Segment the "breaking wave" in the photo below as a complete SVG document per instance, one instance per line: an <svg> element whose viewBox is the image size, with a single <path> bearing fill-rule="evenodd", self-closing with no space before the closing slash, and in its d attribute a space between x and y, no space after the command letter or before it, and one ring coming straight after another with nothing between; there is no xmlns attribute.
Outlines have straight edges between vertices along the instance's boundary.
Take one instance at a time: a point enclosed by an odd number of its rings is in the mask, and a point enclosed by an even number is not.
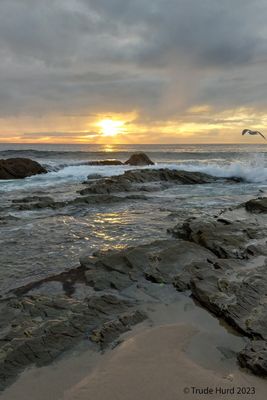
<svg viewBox="0 0 267 400"><path fill-rule="evenodd" d="M242 161L237 161L227 164L216 163L194 164L180 164L178 169L184 169L188 171L201 172L209 174L216 177L227 178L240 178L246 182L251 183L267 183L267 163L264 154L257 154L250 157L246 162Z"/></svg>
<svg viewBox="0 0 267 400"><path fill-rule="evenodd" d="M123 174L126 170L138 168L124 165L114 166L94 166L86 165L85 162L71 160L67 163L58 163L51 161L48 163L44 163L48 170L47 174L30 177L23 180L9 181L0 181L0 191L7 191L19 189L25 190L36 187L44 187L55 186L63 184L71 184L80 183L87 179L88 175L93 174L97 174L103 177L106 177ZM242 159L231 162L221 159L216 159L212 158L208 160L201 160L201 159L170 162L159 163L149 168L171 168L172 169L206 173L216 177L225 178L239 178L248 183L260 184L264 185L267 184L267 162L265 154L248 155L247 160ZM149 167L138 167L141 168L147 168Z"/></svg>
<svg viewBox="0 0 267 400"><path fill-rule="evenodd" d="M239 178L248 183L267 183L267 167L264 155L259 155L258 155L247 160L247 162L236 161L231 163L224 163L220 160L213 160L209 162L196 161L191 160L187 162L165 163L157 163L156 165L147 167L112 166L90 166L83 163L69 164L71 165L50 166L51 172L47 174L47 178L60 178L68 180L77 181L83 180L90 174L94 174L96 173L104 177L121 174L128 169L147 168L159 169L160 168L170 168L172 169L206 173L216 177L225 178Z"/></svg>
<svg viewBox="0 0 267 400"><path fill-rule="evenodd" d="M234 163L228 166L205 165L207 166L186 165L182 166L181 164L179 169L183 169L189 171L206 173L216 177L225 178L239 178L248 183L267 183L267 168L255 167L249 167L238 163ZM177 169L177 166L174 168Z"/></svg>

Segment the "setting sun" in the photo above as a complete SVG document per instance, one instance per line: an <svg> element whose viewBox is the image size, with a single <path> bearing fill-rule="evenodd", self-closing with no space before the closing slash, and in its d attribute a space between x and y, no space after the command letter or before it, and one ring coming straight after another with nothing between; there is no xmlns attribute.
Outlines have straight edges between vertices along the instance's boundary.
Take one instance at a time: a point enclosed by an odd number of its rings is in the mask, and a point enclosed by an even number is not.
<svg viewBox="0 0 267 400"><path fill-rule="evenodd" d="M103 136L115 136L122 132L122 128L124 124L124 122L119 120L105 119L103 120L101 120L97 125L101 128L101 132Z"/></svg>

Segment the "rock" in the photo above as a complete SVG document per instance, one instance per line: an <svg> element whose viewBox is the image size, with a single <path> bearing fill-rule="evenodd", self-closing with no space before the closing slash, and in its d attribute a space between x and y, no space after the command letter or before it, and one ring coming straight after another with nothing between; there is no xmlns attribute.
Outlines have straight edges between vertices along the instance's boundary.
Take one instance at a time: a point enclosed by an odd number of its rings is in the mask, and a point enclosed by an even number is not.
<svg viewBox="0 0 267 400"><path fill-rule="evenodd" d="M81 195L92 194L109 195L110 193L119 192L117 193L123 192L127 192L131 190L131 186L129 182L125 179L123 178L119 179L118 177L114 177L110 178L103 178L96 181L90 182L84 182L90 185L84 189L83 189L79 192Z"/></svg>
<svg viewBox="0 0 267 400"><path fill-rule="evenodd" d="M94 180L103 178L102 175L95 173L96 174L91 174L87 176L87 179L90 180Z"/></svg>
<svg viewBox="0 0 267 400"><path fill-rule="evenodd" d="M103 194L105 195L92 195L88 196L78 197L72 200L65 202L65 206L80 205L86 205L107 204L111 204L123 201L125 200L125 198L120 196L109 195Z"/></svg>
<svg viewBox="0 0 267 400"><path fill-rule="evenodd" d="M139 166L154 165L154 163L145 153L141 152L137 153L134 153L125 163L126 165Z"/></svg>
<svg viewBox="0 0 267 400"><path fill-rule="evenodd" d="M142 245L117 251L98 252L94 256L82 257L80 261L81 265L85 272L85 276L86 282L96 290L101 291L113 289L120 291L124 290L140 280L146 280L153 283L160 283L171 284L175 278L185 267L190 265L195 261L204 261L208 259L215 259L212 253L195 244L179 240L161 240L146 245Z"/></svg>
<svg viewBox="0 0 267 400"><path fill-rule="evenodd" d="M257 224L249 223L246 231L246 223L237 221L231 224L226 224L208 216L204 221L201 219L194 219L186 222L181 226L179 225L172 230L173 235L176 237L191 241L200 245L210 250L217 256L221 258L238 258L242 259L247 258L249 250L247 248L247 244L250 239L258 237L258 229Z"/></svg>
<svg viewBox="0 0 267 400"><path fill-rule="evenodd" d="M38 196L28 197L20 199L16 199L12 201L14 205L16 210L24 211L27 210L35 210L47 208L53 209L57 209L70 206L83 206L101 204L111 204L127 200L129 199L127 197L117 196L102 194L104 195L93 195L74 198L75 199L64 201L56 201L50 197L40 197Z"/></svg>
<svg viewBox="0 0 267 400"><path fill-rule="evenodd" d="M127 194L126 199L133 200L149 200L149 198L147 196L139 194L131 194L133 195L128 195Z"/></svg>
<svg viewBox="0 0 267 400"><path fill-rule="evenodd" d="M102 166L123 165L123 163L121 161L113 159L106 159L108 160L91 161L87 163L86 164L86 165L97 166Z"/></svg>
<svg viewBox="0 0 267 400"><path fill-rule="evenodd" d="M16 199L13 199L12 202L14 204L16 209L22 211L29 210L33 210L45 208L57 208L54 199L48 196L28 196L28 197Z"/></svg>
<svg viewBox="0 0 267 400"><path fill-rule="evenodd" d="M222 260L212 264L204 262L195 263L194 268L191 267L191 271L190 288L194 297L198 299L204 306L217 315L224 318L230 324L244 334L253 338L260 337L267 340L267 308L262 304L267 288L267 278L262 277L266 269L266 265L257 268L251 271L247 271L245 266L232 261Z"/></svg>
<svg viewBox="0 0 267 400"><path fill-rule="evenodd" d="M19 218L9 214L5 216L0 216L0 225L6 225L11 222L17 223L15 222L19 220Z"/></svg>
<svg viewBox="0 0 267 400"><path fill-rule="evenodd" d="M20 179L34 175L46 173L47 171L37 162L30 159L24 158L11 158L7 159L0 159L0 179L6 180L9 179Z"/></svg>
<svg viewBox="0 0 267 400"><path fill-rule="evenodd" d="M98 332L100 337L99 344L105 345L116 338L119 334L128 330L131 326L144 320L145 315L133 309L133 303L110 295L93 296L83 301L74 300L63 296L54 296L50 297L40 296L23 297L22 299L15 299L7 301L5 306L1 305L0 317L1 325L4 329L0 333L0 391L13 380L22 369L32 364L42 366L52 361L64 351L70 348L83 338L92 336Z"/></svg>
<svg viewBox="0 0 267 400"><path fill-rule="evenodd" d="M12 202L17 210L23 211L30 210L35 210L47 208L56 209L62 207L67 203L65 202L57 202L52 198L47 196L41 197L43 196L29 196L31 197L27 197L18 199L14 199Z"/></svg>
<svg viewBox="0 0 267 400"><path fill-rule="evenodd" d="M249 343L244 350L239 353L238 358L240 364L244 367L249 369L257 375L267 377L267 346L266 341L258 340L254 340Z"/></svg>
<svg viewBox="0 0 267 400"><path fill-rule="evenodd" d="M105 348L108 344L112 342L121 334L129 330L132 326L144 321L147 317L143 312L137 311L133 311L135 312L126 313L122 315L117 319L104 323L100 329L94 329L90 338L93 342L100 344L102 348Z"/></svg>
<svg viewBox="0 0 267 400"><path fill-rule="evenodd" d="M179 291L190 290L193 296L206 308L220 318L222 318L241 333L251 339L251 343L238 355L239 362L257 374L267 376L267 304L265 300L267 291L267 279L266 275L267 259L266 241L267 237L267 220L263 213L260 217L247 215L246 206L228 212L218 219L209 217L192 219L180 226L176 226L173 231L174 236L194 243L214 253L215 259L200 260L186 266L174 277L173 284Z"/></svg>
<svg viewBox="0 0 267 400"><path fill-rule="evenodd" d="M218 179L203 173L195 172L181 171L166 169L150 170L152 169L144 169L142 170L133 170L127 171L122 175L100 179L95 182L88 182L89 186L81 191L80 192L82 195L87 194L107 194L115 192L121 192L140 191L144 188L143 184L146 183L153 184L152 191L165 189L171 185L178 184L176 185L189 184L201 184L214 182ZM145 187L145 191L149 191L149 187ZM158 183L157 187L154 183Z"/></svg>
<svg viewBox="0 0 267 400"><path fill-rule="evenodd" d="M90 270L85 273L85 278L87 283L91 286L97 291L99 291L107 289L111 289L122 290L129 286L132 282L128 276L114 271L109 272L104 270L97 269L95 270Z"/></svg>
<svg viewBox="0 0 267 400"><path fill-rule="evenodd" d="M51 197L45 196L28 196L26 197L17 199L13 199L12 202L15 203L28 203L41 202L45 201L49 202L53 202L54 201Z"/></svg>
<svg viewBox="0 0 267 400"><path fill-rule="evenodd" d="M265 197L263 198L253 199L245 203L246 210L253 213L266 213L267 211L267 198Z"/></svg>

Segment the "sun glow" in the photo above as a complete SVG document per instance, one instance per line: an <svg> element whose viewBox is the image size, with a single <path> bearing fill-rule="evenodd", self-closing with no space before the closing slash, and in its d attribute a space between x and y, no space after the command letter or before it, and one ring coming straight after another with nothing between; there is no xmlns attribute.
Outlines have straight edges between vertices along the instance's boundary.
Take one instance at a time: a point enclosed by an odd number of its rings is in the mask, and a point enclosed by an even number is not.
<svg viewBox="0 0 267 400"><path fill-rule="evenodd" d="M123 128L124 122L120 120L106 119L104 119L97 123L97 125L101 128L101 132L102 136L115 136L123 132Z"/></svg>

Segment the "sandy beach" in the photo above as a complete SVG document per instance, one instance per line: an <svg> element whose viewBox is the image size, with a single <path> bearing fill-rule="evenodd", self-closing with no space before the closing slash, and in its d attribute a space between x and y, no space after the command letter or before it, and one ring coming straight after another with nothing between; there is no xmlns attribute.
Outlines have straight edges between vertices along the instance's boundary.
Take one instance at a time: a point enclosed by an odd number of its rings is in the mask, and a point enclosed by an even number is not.
<svg viewBox="0 0 267 400"><path fill-rule="evenodd" d="M93 398L97 400L135 400L139 399L170 400L187 398L191 400L203 398L220 399L239 399L238 388L250 388L255 387L256 394L247 397L262 400L266 398L266 384L258 379L244 374L237 370L232 373L230 377L205 369L194 362L184 353L184 349L194 334L194 328L188 325L175 325L171 326L159 327L145 331L129 339L105 358L95 370L85 379L65 394L64 400L87 400ZM198 395L197 390L200 392L208 387L213 392L209 395L204 393ZM233 391L226 395L224 394L227 389Z"/></svg>
<svg viewBox="0 0 267 400"><path fill-rule="evenodd" d="M90 399L101 400L134 400L141 399L145 400L202 399L237 399L244 398L262 400L266 399L266 382L252 375L242 372L236 367L228 374L222 371L205 368L189 357L186 351L189 344L197 333L196 328L188 324L174 324L138 330L113 350L109 351L102 356L96 356L90 360L96 363L89 373L80 380L68 388L60 396L55 389L55 385L64 385L64 379L68 379L68 375L77 373L76 368L89 367L89 360L83 356L80 365L73 359L73 365L70 361L61 364L61 380L57 374L57 381L53 380L53 366L43 374L42 380L36 374L37 379L31 374L27 377L21 379L1 396L1 400L25 400L30 396L36 400L86 400ZM242 395L242 390L248 393Z"/></svg>

